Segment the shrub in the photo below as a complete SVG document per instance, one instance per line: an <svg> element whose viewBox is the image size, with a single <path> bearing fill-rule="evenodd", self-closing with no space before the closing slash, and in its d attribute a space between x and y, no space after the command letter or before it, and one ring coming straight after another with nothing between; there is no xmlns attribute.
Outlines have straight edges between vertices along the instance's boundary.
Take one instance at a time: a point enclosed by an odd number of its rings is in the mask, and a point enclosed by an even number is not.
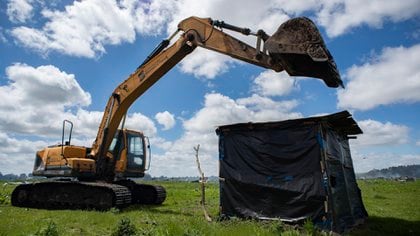
<svg viewBox="0 0 420 236"><path fill-rule="evenodd" d="M4 182L2 190L1 188L0 191L0 205L10 205L11 203L10 198L11 194L11 190L10 192L9 189L6 182L5 184Z"/></svg>
<svg viewBox="0 0 420 236"><path fill-rule="evenodd" d="M120 220L117 226L112 234L112 236L129 236L136 235L137 231L137 230L134 224L132 223L131 222L129 218L125 217L121 219Z"/></svg>
<svg viewBox="0 0 420 236"><path fill-rule="evenodd" d="M56 224L52 221L49 221L48 225L45 227L38 230L35 234L35 236L58 236L59 234Z"/></svg>
<svg viewBox="0 0 420 236"><path fill-rule="evenodd" d="M0 206L1 204L6 205L10 205L10 199L8 195L6 195L0 194Z"/></svg>
<svg viewBox="0 0 420 236"><path fill-rule="evenodd" d="M109 211L114 214L119 214L121 211L119 208L113 207L109 210Z"/></svg>

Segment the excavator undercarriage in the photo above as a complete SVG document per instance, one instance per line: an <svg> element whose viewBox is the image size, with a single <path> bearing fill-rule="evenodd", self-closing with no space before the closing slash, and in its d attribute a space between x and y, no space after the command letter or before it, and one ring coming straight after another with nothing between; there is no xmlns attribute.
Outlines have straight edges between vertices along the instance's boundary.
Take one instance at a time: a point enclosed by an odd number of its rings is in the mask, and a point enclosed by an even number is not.
<svg viewBox="0 0 420 236"><path fill-rule="evenodd" d="M13 192L12 197L12 206L51 209L86 209L107 210L113 207L119 208L123 208L133 204L160 204L166 199L166 190L161 186L156 185L140 184L130 180L123 180L112 183L100 182L86 182L70 180L59 180L19 185Z"/></svg>

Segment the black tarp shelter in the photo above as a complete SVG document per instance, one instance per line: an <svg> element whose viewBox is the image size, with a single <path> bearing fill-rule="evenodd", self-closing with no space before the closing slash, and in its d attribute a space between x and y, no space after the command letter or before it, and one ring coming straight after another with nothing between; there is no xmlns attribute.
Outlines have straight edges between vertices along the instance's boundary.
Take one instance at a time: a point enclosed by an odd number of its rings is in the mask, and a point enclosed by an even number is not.
<svg viewBox="0 0 420 236"><path fill-rule="evenodd" d="M275 122L259 123L245 123L221 126L216 131L219 136L220 190L221 216L266 219L279 219L290 222L295 222L310 219L320 228L337 232L343 232L357 224L363 223L367 216L356 181L350 151L348 139L363 133L348 111L344 111L335 114L324 116Z"/></svg>

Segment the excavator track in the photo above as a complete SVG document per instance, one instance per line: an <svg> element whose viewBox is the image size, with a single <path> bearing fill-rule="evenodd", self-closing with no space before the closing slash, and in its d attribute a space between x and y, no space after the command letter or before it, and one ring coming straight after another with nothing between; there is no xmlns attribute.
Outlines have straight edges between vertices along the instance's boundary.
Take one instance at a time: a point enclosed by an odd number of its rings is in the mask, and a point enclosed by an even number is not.
<svg viewBox="0 0 420 236"><path fill-rule="evenodd" d="M158 185L140 184L137 183L131 180L121 180L114 183L125 186L126 187L130 189L132 196L132 203L135 204L146 204L159 205L163 203L165 201L166 197L166 191L164 187Z"/></svg>
<svg viewBox="0 0 420 236"><path fill-rule="evenodd" d="M50 181L46 182L43 182L27 184L23 184L16 187L12 194L11 202L13 206L33 208L52 209L89 209L106 210L113 207L122 208L128 206L131 202L131 193L128 188L120 185L107 183L93 182L65 181Z"/></svg>

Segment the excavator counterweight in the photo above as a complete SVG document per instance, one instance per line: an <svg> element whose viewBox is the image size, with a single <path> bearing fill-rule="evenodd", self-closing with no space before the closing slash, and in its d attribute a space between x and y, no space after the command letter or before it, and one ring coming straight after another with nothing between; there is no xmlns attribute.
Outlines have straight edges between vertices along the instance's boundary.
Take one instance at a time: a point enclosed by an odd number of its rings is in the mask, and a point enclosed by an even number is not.
<svg viewBox="0 0 420 236"><path fill-rule="evenodd" d="M314 77L322 79L329 87L344 87L334 60L326 46L319 31L313 22L309 19L305 17L300 17L289 20L282 24L274 34L265 41L265 46L273 60L278 60L290 76L299 76Z"/></svg>

